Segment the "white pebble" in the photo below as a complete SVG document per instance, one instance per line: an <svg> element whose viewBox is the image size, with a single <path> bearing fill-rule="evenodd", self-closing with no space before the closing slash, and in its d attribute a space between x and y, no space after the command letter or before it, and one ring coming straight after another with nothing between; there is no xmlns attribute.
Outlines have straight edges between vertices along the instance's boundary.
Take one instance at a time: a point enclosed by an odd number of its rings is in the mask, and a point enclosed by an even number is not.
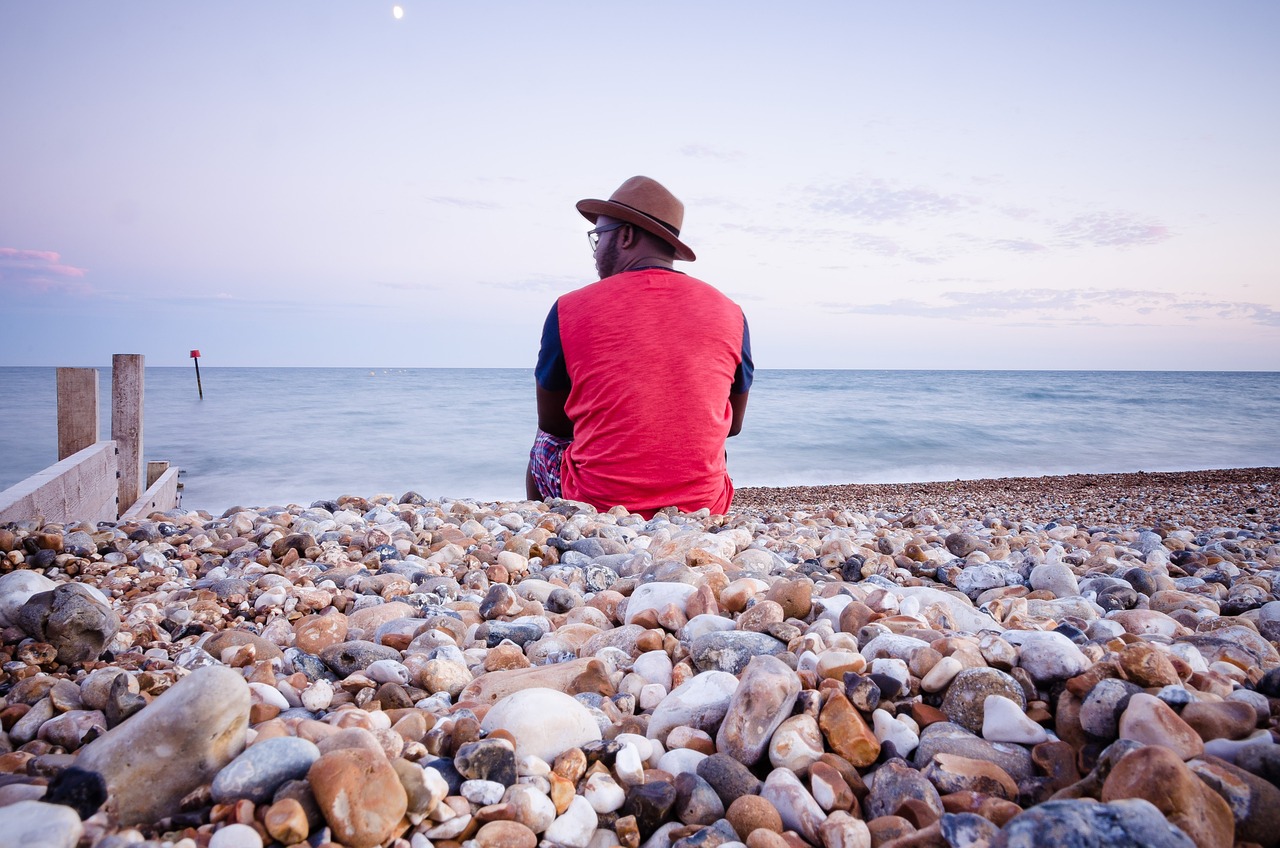
<svg viewBox="0 0 1280 848"><path fill-rule="evenodd" d="M1047 741L1049 737L1046 730L1027 716L1017 704L1009 699L999 695L988 695L984 701L984 713L982 729L982 737L989 741L1034 745Z"/></svg>
<svg viewBox="0 0 1280 848"><path fill-rule="evenodd" d="M326 709L331 703L335 694L333 685L327 680L321 679L314 682L301 693L300 698L303 707L314 712Z"/></svg>
<svg viewBox="0 0 1280 848"><path fill-rule="evenodd" d="M230 824L215 832L209 842L209 848L263 848L263 842L261 837L255 829L245 824Z"/></svg>
<svg viewBox="0 0 1280 848"><path fill-rule="evenodd" d="M573 848L587 848L598 823L598 815L584 796L577 795L572 800L565 813L556 818L543 834L544 839L549 842Z"/></svg>
<svg viewBox="0 0 1280 848"><path fill-rule="evenodd" d="M873 733L881 743L892 742L898 755L905 757L909 756L919 745L919 734L909 726L883 709L878 709L873 712Z"/></svg>
<svg viewBox="0 0 1280 848"><path fill-rule="evenodd" d="M602 773L592 774L586 781L583 790L583 795L597 813L610 813L619 809L625 801L625 790L614 781L609 775Z"/></svg>
<svg viewBox="0 0 1280 848"><path fill-rule="evenodd" d="M379 683L387 683L408 684L410 680L409 670L399 661L391 659L382 659L372 663L363 671L369 678Z"/></svg>
<svg viewBox="0 0 1280 848"><path fill-rule="evenodd" d="M628 785L638 785L644 782L644 763L637 748L634 744L626 743L616 756L614 770L619 780Z"/></svg>
<svg viewBox="0 0 1280 848"><path fill-rule="evenodd" d="M470 802L483 806L497 804L503 797L505 790L505 786L499 782L486 780L468 780L461 783L460 794Z"/></svg>
<svg viewBox="0 0 1280 848"><path fill-rule="evenodd" d="M921 689L927 692L933 693L942 691L963 668L963 664L953 656L947 656L938 661L923 678L920 685Z"/></svg>

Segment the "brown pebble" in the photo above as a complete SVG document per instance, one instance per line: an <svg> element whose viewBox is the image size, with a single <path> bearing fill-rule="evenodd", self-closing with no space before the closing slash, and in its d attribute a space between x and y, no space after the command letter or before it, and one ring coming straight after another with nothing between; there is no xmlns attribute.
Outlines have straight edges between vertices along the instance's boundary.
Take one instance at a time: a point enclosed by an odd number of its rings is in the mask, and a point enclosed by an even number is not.
<svg viewBox="0 0 1280 848"><path fill-rule="evenodd" d="M880 743L863 718L843 694L837 693L828 699L822 708L819 718L819 725L825 738L833 751L854 766L860 768L871 765L879 755Z"/></svg>
<svg viewBox="0 0 1280 848"><path fill-rule="evenodd" d="M848 762L837 755L826 751L819 757L818 761L830 766L839 772L860 803L869 793L869 789L858 771Z"/></svg>
<svg viewBox="0 0 1280 848"><path fill-rule="evenodd" d="M791 848L790 844L781 834L763 828L759 828L749 834L744 842L750 848Z"/></svg>
<svg viewBox="0 0 1280 848"><path fill-rule="evenodd" d="M1012 801L970 791L961 791L941 796L944 810L949 813L969 812L979 815L1000 827L1023 811L1019 805Z"/></svg>
<svg viewBox="0 0 1280 848"><path fill-rule="evenodd" d="M1160 687L1180 683L1178 675L1168 655L1163 651L1146 642L1139 642L1128 646L1119 654L1118 661L1121 669L1128 680L1144 688Z"/></svg>
<svg viewBox="0 0 1280 848"><path fill-rule="evenodd" d="M875 817L866 823L870 832L872 848L879 848L892 840L915 833L916 829L908 820L896 815Z"/></svg>
<svg viewBox="0 0 1280 848"><path fill-rule="evenodd" d="M550 785L550 797L556 809L557 815L561 815L567 810L575 795L575 784L554 771L548 775Z"/></svg>
<svg viewBox="0 0 1280 848"><path fill-rule="evenodd" d="M622 848L637 848L640 844L640 832L635 815L620 816L615 822L614 829Z"/></svg>
<svg viewBox="0 0 1280 848"><path fill-rule="evenodd" d="M781 833L782 823L780 815L771 803L758 795L741 795L730 804L725 816L740 838L745 840L756 830L762 828L769 831Z"/></svg>
<svg viewBox="0 0 1280 848"><path fill-rule="evenodd" d="M305 810L297 800L290 798L284 798L270 806L265 812L263 822L271 838L285 845L301 842L306 839L309 833L309 827Z"/></svg>
<svg viewBox="0 0 1280 848"><path fill-rule="evenodd" d="M524 825L513 821L492 821L480 827L474 838L477 844L483 848L536 848L538 841L538 837L531 829Z"/></svg>

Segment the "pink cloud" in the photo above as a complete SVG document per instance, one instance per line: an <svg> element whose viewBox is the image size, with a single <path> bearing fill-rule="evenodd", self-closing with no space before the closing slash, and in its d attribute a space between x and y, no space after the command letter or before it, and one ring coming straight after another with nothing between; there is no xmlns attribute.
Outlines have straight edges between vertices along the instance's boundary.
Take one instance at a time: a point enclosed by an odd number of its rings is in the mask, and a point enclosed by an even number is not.
<svg viewBox="0 0 1280 848"><path fill-rule="evenodd" d="M12 293L24 294L54 293L75 294L89 294L93 290L88 284L80 281L87 274L85 269L62 263L60 253L49 251L28 250L9 247L0 247L0 286Z"/></svg>

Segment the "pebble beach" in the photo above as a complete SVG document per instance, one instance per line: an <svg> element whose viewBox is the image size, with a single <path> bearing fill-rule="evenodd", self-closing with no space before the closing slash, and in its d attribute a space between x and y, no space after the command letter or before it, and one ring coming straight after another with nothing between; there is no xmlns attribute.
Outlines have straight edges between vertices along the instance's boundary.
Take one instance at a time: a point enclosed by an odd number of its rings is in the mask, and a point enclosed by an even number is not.
<svg viewBox="0 0 1280 848"><path fill-rule="evenodd" d="M1246 469L775 489L740 489L728 516L665 511L652 518L570 502L428 500L414 493L338 497L304 506L237 507L218 515L180 509L117 525L19 523L0 528L0 846L258 848L268 845L361 848L975 848L1280 846L1280 468Z"/></svg>

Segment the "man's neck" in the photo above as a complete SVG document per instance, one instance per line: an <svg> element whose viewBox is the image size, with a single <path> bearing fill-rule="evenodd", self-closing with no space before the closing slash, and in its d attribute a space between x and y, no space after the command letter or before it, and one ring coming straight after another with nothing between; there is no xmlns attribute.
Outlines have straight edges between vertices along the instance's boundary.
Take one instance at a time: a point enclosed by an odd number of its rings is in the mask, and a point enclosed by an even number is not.
<svg viewBox="0 0 1280 848"><path fill-rule="evenodd" d="M615 273L622 273L643 268L647 269L656 268L662 268L668 270L673 270L673 261L669 258L660 256L646 255L628 259Z"/></svg>

